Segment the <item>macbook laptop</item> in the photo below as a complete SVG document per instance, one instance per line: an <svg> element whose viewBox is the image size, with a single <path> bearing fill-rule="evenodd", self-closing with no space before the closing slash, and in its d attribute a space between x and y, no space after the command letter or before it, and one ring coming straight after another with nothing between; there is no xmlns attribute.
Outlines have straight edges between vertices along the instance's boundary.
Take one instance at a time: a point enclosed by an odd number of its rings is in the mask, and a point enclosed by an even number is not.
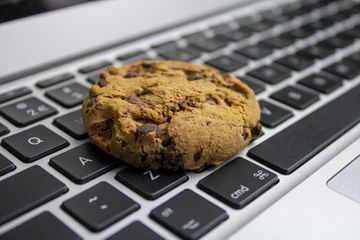
<svg viewBox="0 0 360 240"><path fill-rule="evenodd" d="M307 1L279 0L168 1L160 0L152 1L22 0L16 1L2 0L0 7L0 239L264 239L359 239L360 203L360 15L360 2L348 0L311 0ZM234 157L219 167L205 167L196 171L157 171L133 168L108 156L89 142L80 113L81 104L91 85L97 82L101 71L110 66L120 66L145 59L171 59L209 65L238 76L255 91L261 107L262 135Z"/></svg>

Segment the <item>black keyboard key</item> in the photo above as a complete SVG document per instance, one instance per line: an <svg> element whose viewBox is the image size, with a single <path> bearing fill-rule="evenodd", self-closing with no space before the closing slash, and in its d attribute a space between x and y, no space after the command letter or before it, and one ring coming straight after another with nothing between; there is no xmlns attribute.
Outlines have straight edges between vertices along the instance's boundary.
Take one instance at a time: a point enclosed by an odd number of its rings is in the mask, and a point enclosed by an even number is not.
<svg viewBox="0 0 360 240"><path fill-rule="evenodd" d="M287 47L291 45L295 42L294 38L286 37L286 35L279 35L281 36L272 37L265 40L261 42L261 43L266 45L272 48L282 49L283 48Z"/></svg>
<svg viewBox="0 0 360 240"><path fill-rule="evenodd" d="M117 56L117 58L119 61L128 62L133 61L142 60L147 57L146 51L142 50L138 50L136 51L130 52Z"/></svg>
<svg viewBox="0 0 360 240"><path fill-rule="evenodd" d="M260 102L259 100L261 111L261 124L262 124L267 127L272 128L276 127L277 126L293 116L292 112L275 105L270 103L263 100L261 100Z"/></svg>
<svg viewBox="0 0 360 240"><path fill-rule="evenodd" d="M349 60L350 59L359 63L360 63L360 51L357 52L349 56Z"/></svg>
<svg viewBox="0 0 360 240"><path fill-rule="evenodd" d="M298 82L299 83L322 93L328 93L332 92L341 86L342 86L341 78L337 77L336 76L322 73L318 74L313 74L307 77L306 77Z"/></svg>
<svg viewBox="0 0 360 240"><path fill-rule="evenodd" d="M87 74L96 71L100 71L111 65L112 65L112 63L108 61L102 61L100 62L99 62L83 67L79 69L79 72L83 74Z"/></svg>
<svg viewBox="0 0 360 240"><path fill-rule="evenodd" d="M44 126L43 125L39 125L5 138L2 139L1 145L18 158L24 162L28 163L36 160L59 150L69 145L69 144L66 140Z"/></svg>
<svg viewBox="0 0 360 240"><path fill-rule="evenodd" d="M122 240L120 239L129 240L138 240L142 239L151 240L164 240L164 238L163 238L156 233L150 229L145 225L139 221L135 221L108 238L105 240Z"/></svg>
<svg viewBox="0 0 360 240"><path fill-rule="evenodd" d="M181 61L190 61L200 57L200 51L192 47L188 46L189 47L181 48L177 48L170 51L164 52L160 52L159 55L160 56L164 58L169 59Z"/></svg>
<svg viewBox="0 0 360 240"><path fill-rule="evenodd" d="M310 58L323 59L331 55L336 51L332 48L328 48L322 45L318 44L317 45L311 46L299 51L298 53L302 55L304 55L310 57Z"/></svg>
<svg viewBox="0 0 360 240"><path fill-rule="evenodd" d="M0 182L0 194L1 198L0 211L0 225L41 205L67 192L68 190L66 186L39 166L36 165L11 176Z"/></svg>
<svg viewBox="0 0 360 240"><path fill-rule="evenodd" d="M311 105L315 102L319 100L319 96L317 94L313 93L292 86L288 86L272 94L270 97L283 103L290 106L301 110L306 108Z"/></svg>
<svg viewBox="0 0 360 240"><path fill-rule="evenodd" d="M23 96L30 94L32 92L29 88L25 87L19 87L21 88L14 89L0 94L0 104L20 97Z"/></svg>
<svg viewBox="0 0 360 240"><path fill-rule="evenodd" d="M96 84L100 79L100 74L97 74L90 76L86 78L87 81L92 84Z"/></svg>
<svg viewBox="0 0 360 240"><path fill-rule="evenodd" d="M86 130L84 126L83 120L81 116L81 109L74 111L61 116L54 119L53 124L61 129L67 133L71 136L77 139L84 139L88 137L87 131Z"/></svg>
<svg viewBox="0 0 360 240"><path fill-rule="evenodd" d="M267 21L262 21L258 22L251 24L245 27L254 32L260 32L268 30L273 27L273 24L271 22Z"/></svg>
<svg viewBox="0 0 360 240"><path fill-rule="evenodd" d="M242 28L238 28L240 29L234 29L230 31L223 33L222 32L219 36L226 38L227 40L236 42L242 40L251 36L252 35L250 31L246 29Z"/></svg>
<svg viewBox="0 0 360 240"><path fill-rule="evenodd" d="M109 171L114 168L119 160L117 160L111 157L92 144L87 142L63 153L50 159L49 164L67 177L74 182L79 184L83 184Z"/></svg>
<svg viewBox="0 0 360 240"><path fill-rule="evenodd" d="M295 29L287 33L288 34L293 37L297 38L302 39L309 37L315 33L315 30L310 28L302 27Z"/></svg>
<svg viewBox="0 0 360 240"><path fill-rule="evenodd" d="M197 186L201 189L233 208L238 209L242 208L258 197L274 185L279 181L275 174L265 169L242 158L236 158L222 167L201 180L199 182Z"/></svg>
<svg viewBox="0 0 360 240"><path fill-rule="evenodd" d="M314 61L313 59L297 54L293 54L295 55L289 55L279 59L276 62L285 66L291 69L296 71L300 71L305 69L310 66L313 65Z"/></svg>
<svg viewBox="0 0 360 240"><path fill-rule="evenodd" d="M272 53L272 49L262 44L258 44L258 45L249 46L241 49L236 50L236 52L249 58L256 60L263 58L271 54Z"/></svg>
<svg viewBox="0 0 360 240"><path fill-rule="evenodd" d="M118 172L115 178L120 182L144 197L144 198L152 200L157 198L161 196L176 187L188 180L188 178L183 172L179 171L168 171L162 170L154 171L156 170L139 169L131 167L128 167Z"/></svg>
<svg viewBox="0 0 360 240"><path fill-rule="evenodd" d="M332 37L320 42L319 44L325 46L329 47L327 48L333 48L331 49L338 48L344 48L352 44L353 42L353 40L346 37L344 37L344 35L339 34L339 35Z"/></svg>
<svg viewBox="0 0 360 240"><path fill-rule="evenodd" d="M16 167L13 163L0 153L0 176L1 176L15 169Z"/></svg>
<svg viewBox="0 0 360 240"><path fill-rule="evenodd" d="M208 37L206 35L204 32L196 32L194 33L193 33L186 35L183 37L188 43L195 42L202 40Z"/></svg>
<svg viewBox="0 0 360 240"><path fill-rule="evenodd" d="M150 217L179 236L184 239L198 239L227 219L228 217L227 213L222 209L190 190L186 189L150 212Z"/></svg>
<svg viewBox="0 0 360 240"><path fill-rule="evenodd" d="M214 38L210 38L200 39L196 41L190 42L191 45L203 51L208 52L212 52L220 49L226 46L228 43L224 38L218 37L212 37Z"/></svg>
<svg viewBox="0 0 360 240"><path fill-rule="evenodd" d="M0 124L0 136L2 136L10 132L10 131L6 126L1 123Z"/></svg>
<svg viewBox="0 0 360 240"><path fill-rule="evenodd" d="M360 27L354 27L354 28L347 30L341 33L345 36L351 39L359 39L360 37Z"/></svg>
<svg viewBox="0 0 360 240"><path fill-rule="evenodd" d="M223 24L214 25L216 26L211 26L210 29L212 31L216 34L219 34L227 32L234 30L233 29L230 25L229 23L221 23Z"/></svg>
<svg viewBox="0 0 360 240"><path fill-rule="evenodd" d="M164 52L174 50L174 49L179 48L179 46L176 41L168 41L166 42L165 42L158 44L152 46L153 50L154 49L158 52Z"/></svg>
<svg viewBox="0 0 360 240"><path fill-rule="evenodd" d="M335 99L296 122L275 135L254 147L248 152L249 156L283 174L290 174L316 154L322 150L352 127L359 123L360 119L360 84L343 95Z"/></svg>
<svg viewBox="0 0 360 240"><path fill-rule="evenodd" d="M265 86L263 84L257 83L253 81L247 79L243 77L237 77L240 79L253 90L255 94L258 94L264 91L265 91Z"/></svg>
<svg viewBox="0 0 360 240"><path fill-rule="evenodd" d="M269 65L267 66L263 66L248 72L248 75L263 81L271 84L275 84L280 82L290 77L291 75L289 70L285 69L281 69L278 67L274 65Z"/></svg>
<svg viewBox="0 0 360 240"><path fill-rule="evenodd" d="M231 54L233 55L226 55L218 57L209 61L205 62L206 64L219 69L226 72L231 72L239 69L247 64L247 61L243 58L240 56L236 54Z"/></svg>
<svg viewBox="0 0 360 240"><path fill-rule="evenodd" d="M311 28L312 28L316 30L323 30L327 28L328 28L334 24L334 22L330 19L322 18L324 19L320 19L310 23L305 26Z"/></svg>
<svg viewBox="0 0 360 240"><path fill-rule="evenodd" d="M92 231L98 232L104 229L140 208L140 205L112 186L108 183L104 182L100 182L92 187L66 201L62 204L62 208L72 216L83 224Z"/></svg>
<svg viewBox="0 0 360 240"><path fill-rule="evenodd" d="M359 63L348 59L345 59L341 61L333 64L325 68L324 70L340 77L349 80L354 78L360 74L360 72Z"/></svg>
<svg viewBox="0 0 360 240"><path fill-rule="evenodd" d="M21 127L23 127L44 119L57 113L56 109L35 97L31 97L26 99L10 104L0 108L0 114L15 125Z"/></svg>
<svg viewBox="0 0 360 240"><path fill-rule="evenodd" d="M82 103L84 97L88 94L89 90L88 88L78 83L73 83L66 85L56 89L45 92L46 96L50 98L56 102L67 108L69 108L73 107Z"/></svg>
<svg viewBox="0 0 360 240"><path fill-rule="evenodd" d="M75 78L73 74L68 73L64 73L64 74L59 75L43 80L36 83L36 86L40 88L45 88L56 85Z"/></svg>
<svg viewBox="0 0 360 240"><path fill-rule="evenodd" d="M246 26L256 22L255 18L252 17L254 16L250 16L251 15L247 16L243 16L239 18L238 18L234 21L240 26Z"/></svg>
<svg viewBox="0 0 360 240"><path fill-rule="evenodd" d="M0 238L4 240L26 240L30 239L39 240L65 240L81 240L81 238L67 226L52 214L49 212L44 212L40 214L21 224L2 235Z"/></svg>

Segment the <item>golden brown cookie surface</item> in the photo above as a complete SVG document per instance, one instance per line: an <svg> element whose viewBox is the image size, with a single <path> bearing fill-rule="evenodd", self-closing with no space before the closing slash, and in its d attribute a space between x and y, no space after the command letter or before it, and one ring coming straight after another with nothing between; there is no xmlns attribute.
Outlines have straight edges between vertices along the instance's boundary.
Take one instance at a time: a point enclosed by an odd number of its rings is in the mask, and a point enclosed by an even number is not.
<svg viewBox="0 0 360 240"><path fill-rule="evenodd" d="M197 169L205 164L218 165L231 157L248 144L250 140L259 133L260 110L253 91L235 77L206 66L174 61L144 61L118 68L110 68L103 72L101 80L90 89L89 96L85 98L82 111L85 126L93 142L102 149L112 155L134 166L155 169L163 168L168 169L175 169L179 167L185 169Z"/></svg>

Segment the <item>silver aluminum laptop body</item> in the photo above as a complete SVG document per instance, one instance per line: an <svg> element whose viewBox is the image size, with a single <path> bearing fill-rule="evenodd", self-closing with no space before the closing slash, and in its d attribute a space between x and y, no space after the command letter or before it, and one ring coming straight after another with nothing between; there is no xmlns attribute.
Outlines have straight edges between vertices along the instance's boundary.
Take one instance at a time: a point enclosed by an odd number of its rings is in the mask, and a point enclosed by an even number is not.
<svg viewBox="0 0 360 240"><path fill-rule="evenodd" d="M0 193L2 183L32 166L38 165L67 186L68 192L0 224L0 239L9 239L7 234L47 210L83 239L106 239L120 231L135 221L139 221L164 239L179 239L184 237L169 227L149 217L152 210L181 193L185 189L189 189L227 212L228 219L205 232L201 239L326 239L359 239L360 206L359 201L360 186L359 177L360 132L359 117L354 117L353 125L334 139L331 143L289 174L285 174L247 154L249 150L262 143L360 85L360 75L355 76L352 80L343 80L341 86L327 95L308 87L302 87L318 94L319 99L301 111L270 96L288 85L295 85L300 80L360 51L360 38L356 39L346 46L337 49L330 55L301 70L294 70L289 78L277 84L269 84L250 76L250 81L265 86L265 90L257 94L258 100L264 100L281 108L290 111L293 115L274 128L264 126L264 134L237 155L278 176L279 182L253 199L245 206L240 209L233 208L212 194L202 190L197 186L200 181L221 168L211 168L198 173L186 172L189 180L154 200L148 200L115 179L115 175L126 166L121 165L83 184L77 184L50 165L49 160L90 140L78 140L53 124L54 119L79 109L80 105L68 108L47 97L46 92L65 86L68 82L61 82L42 89L37 85L39 81L70 72L76 81L87 87L91 85L88 78L99 70L84 75L78 69L103 61L108 61L115 66L126 64L126 60L118 60L117 56L140 50L145 51L148 58L165 58L154 46L170 41L177 41L178 46L185 47L191 42L184 36L203 31L210 38L219 33L211 27L230 22L231 28L236 29L243 23L236 20L251 16L256 22L265 19L270 10L280 15L286 12L318 1L265 1L227 0L169 1L158 0L154 1L92 1L6 22L0 23L0 95L25 86L31 90L30 94L23 95L0 104L0 108L33 96L55 107L58 113L23 127L16 126L12 121L0 114L0 123L6 126L10 132L0 136L0 140L42 124L69 142L69 146L26 164L2 145L0 153L14 164L17 168L0 176ZM97 232L92 231L61 207L63 203L103 181L108 183L140 205L140 209ZM335 1L292 19L255 33L249 37L236 41L231 41L225 46L213 51L203 51L200 56L191 61L197 63L204 63L223 55L229 55L237 50L261 43L270 37L289 32L317 19L350 9L358 2L346 1ZM344 31L360 26L360 12L355 13L324 29L319 29L307 37L296 40L287 47L273 49L272 53L255 60L247 56L247 65L232 71L236 76L248 76L249 72L262 66L271 64L281 58L295 53ZM56 1L43 1L51 6L57 5ZM351 60L356 66L360 69L360 62ZM354 112L360 112L358 107Z"/></svg>

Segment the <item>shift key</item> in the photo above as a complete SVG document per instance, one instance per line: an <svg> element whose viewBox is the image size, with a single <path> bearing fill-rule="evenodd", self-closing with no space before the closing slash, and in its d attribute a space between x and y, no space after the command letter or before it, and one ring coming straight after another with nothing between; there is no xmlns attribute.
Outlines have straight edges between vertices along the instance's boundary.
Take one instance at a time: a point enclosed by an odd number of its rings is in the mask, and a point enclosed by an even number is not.
<svg viewBox="0 0 360 240"><path fill-rule="evenodd" d="M0 182L0 197L1 201L0 208L0 225L45 203L61 195L68 191L67 187L53 176L39 166L35 165L8 178Z"/></svg>
<svg viewBox="0 0 360 240"><path fill-rule="evenodd" d="M238 209L242 208L253 200L258 197L269 189L279 181L277 176L273 173L261 167L242 158L237 158L235 159L198 182L198 187L231 207Z"/></svg>

